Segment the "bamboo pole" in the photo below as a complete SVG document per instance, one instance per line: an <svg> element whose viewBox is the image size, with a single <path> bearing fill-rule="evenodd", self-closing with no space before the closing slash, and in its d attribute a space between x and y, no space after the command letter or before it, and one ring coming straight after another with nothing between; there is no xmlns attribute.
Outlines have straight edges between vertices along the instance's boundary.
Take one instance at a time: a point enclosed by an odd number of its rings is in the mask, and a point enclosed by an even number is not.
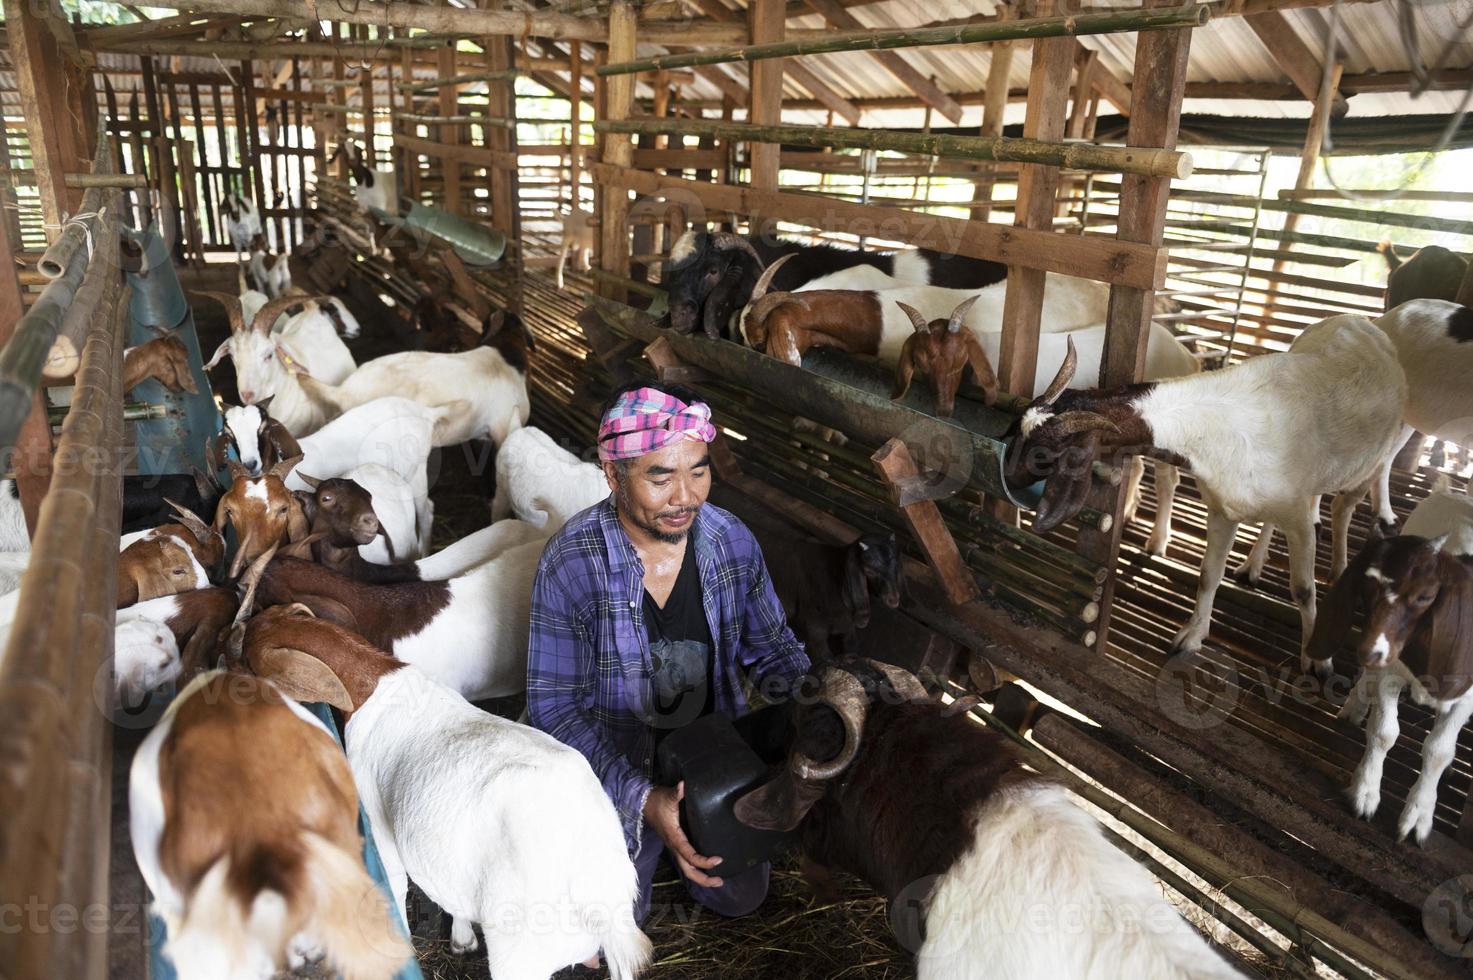
<svg viewBox="0 0 1473 980"><path fill-rule="evenodd" d="M493 81L512 81L523 76L525 72L520 69L505 69L496 71L464 74L425 82L400 82L397 86L400 90L415 93L430 91L446 86Z"/></svg>
<svg viewBox="0 0 1473 980"><path fill-rule="evenodd" d="M454 115L444 116L402 112L396 111L391 114L394 119L415 123L430 125L477 125L500 128L512 128L517 123L512 119L481 115Z"/></svg>
<svg viewBox="0 0 1473 980"><path fill-rule="evenodd" d="M1025 19L954 26L845 33L825 38L743 46L713 51L668 55L608 64L595 69L602 76L684 67L754 61L800 55L848 51L885 50L926 46L1093 35L1198 26L1206 25L1211 12L1206 4L1188 4L1182 7Z"/></svg>
<svg viewBox="0 0 1473 980"><path fill-rule="evenodd" d="M1051 165L1070 169L1176 178L1183 178L1192 174L1192 155L1180 151L1008 138L937 135L861 129L728 123L711 120L635 119L627 120L597 120L594 125L598 132L624 134L691 134L712 136L723 139L822 147L840 147L896 151L928 156Z"/></svg>

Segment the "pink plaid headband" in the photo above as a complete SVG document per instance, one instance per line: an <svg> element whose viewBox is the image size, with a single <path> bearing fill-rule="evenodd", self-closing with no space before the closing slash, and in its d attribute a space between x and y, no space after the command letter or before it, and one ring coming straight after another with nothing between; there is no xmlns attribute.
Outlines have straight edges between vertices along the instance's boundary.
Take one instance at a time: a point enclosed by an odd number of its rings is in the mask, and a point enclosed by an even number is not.
<svg viewBox="0 0 1473 980"><path fill-rule="evenodd" d="M691 439L709 443L715 438L716 428L710 421L711 408L704 402L687 403L656 389L645 387L622 394L602 420L598 436L599 460L608 461L636 458L661 449L680 439Z"/></svg>

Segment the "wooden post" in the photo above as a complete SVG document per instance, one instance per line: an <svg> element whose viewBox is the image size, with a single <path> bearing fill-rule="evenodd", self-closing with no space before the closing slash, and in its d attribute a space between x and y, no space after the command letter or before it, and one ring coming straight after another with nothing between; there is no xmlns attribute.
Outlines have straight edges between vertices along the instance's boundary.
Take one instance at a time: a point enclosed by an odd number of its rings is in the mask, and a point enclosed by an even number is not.
<svg viewBox="0 0 1473 980"><path fill-rule="evenodd" d="M772 59L754 63L750 69L748 122L760 125L779 125L781 121L783 59ZM763 43L784 40L786 9L784 0L751 0L748 8L751 43ZM778 187L780 144L755 143L750 146L751 187L761 190L774 190ZM750 223L751 234L759 236L767 233L769 223L775 225L777 215L753 214Z"/></svg>
<svg viewBox="0 0 1473 980"><path fill-rule="evenodd" d="M52 443L42 392L38 390L30 414L20 428L10 463L13 468L28 532L34 535L41 504L49 486ZM0 222L0 348L9 341L24 311L21 288L18 277L13 244L4 224Z"/></svg>
<svg viewBox="0 0 1473 980"><path fill-rule="evenodd" d="M979 593L972 573L963 560L934 500L926 498L911 500L905 488L922 478L905 444L898 438L892 438L871 457L881 476L889 483L896 502L942 585L950 603L960 605L978 597Z"/></svg>
<svg viewBox="0 0 1473 980"><path fill-rule="evenodd" d="M489 168L491 225L506 235L511 262L519 267L521 262L518 169L493 162ZM487 115L512 120L513 124L507 127L494 126L483 128L486 146L500 159L516 159L518 142L516 125L517 105L514 79L488 81ZM516 40L508 36L492 36L483 39L482 44L487 53L487 68L494 72L514 69L516 62ZM512 311L520 313L522 308L521 287L522 277L517 275L511 301ZM487 6L500 5L489 0Z"/></svg>
<svg viewBox="0 0 1473 980"><path fill-rule="evenodd" d="M262 167L254 78L254 63L248 59L240 63L240 77L242 86L241 97L245 107L246 121L246 135L242 147L249 146L249 154L243 157L247 171L250 175L255 202L258 212L264 213L267 203Z"/></svg>
<svg viewBox="0 0 1473 980"><path fill-rule="evenodd" d="M374 96L374 81L373 76L376 65L370 63L360 71L361 82L360 93L364 131L363 135L365 159L369 168L377 168L378 160L375 139ZM365 24L361 29L364 41L367 42L369 27ZM374 30L384 30L380 27Z"/></svg>
<svg viewBox="0 0 1473 980"><path fill-rule="evenodd" d="M600 267L608 272L627 277L629 256L628 229L629 201L627 191L616 187L604 190L600 220ZM609 41L607 58L612 62L627 60L635 55L636 7L628 0L615 0L609 11ZM604 118L617 121L628 118L632 101L634 76L616 75L603 80ZM609 134L604 137L602 161L612 165L628 168L632 159L632 140L627 134ZM616 285L601 283L600 294L622 302L626 300L626 291Z"/></svg>
<svg viewBox="0 0 1473 980"><path fill-rule="evenodd" d="M1295 185L1296 191L1312 188L1324 135L1333 116L1336 104L1334 100L1344 71L1344 63L1336 63L1327 69L1331 74L1331 83L1327 91L1317 100L1309 122ZM1293 246L1286 237L1295 230L1301 216L1298 212L1289 212L1284 215L1282 247L1287 250ZM1278 299L1279 283L1276 278L1270 282L1265 302L1265 315L1271 314ZM1279 257L1272 266L1275 275L1281 273L1287 260Z"/></svg>
<svg viewBox="0 0 1473 980"><path fill-rule="evenodd" d="M442 205L448 212L458 215L462 213L460 183L462 166L458 159L442 158L440 162L443 180L442 193ZM438 111L443 116L457 116L459 85L444 85L438 91ZM456 52L453 46L439 50L438 69L443 77L453 77L456 73ZM436 128L438 142L452 144L460 142L460 127L452 125L443 125Z"/></svg>
<svg viewBox="0 0 1473 980"><path fill-rule="evenodd" d="M581 154L582 96L582 65L581 42L573 40L570 44L570 90L571 94L570 103L570 212L581 211L581 192L582 166Z"/></svg>
<svg viewBox="0 0 1473 980"><path fill-rule="evenodd" d="M3 0L11 60L15 71L21 104L20 109L25 121L44 220L48 227L48 241L59 236L64 214L74 213L81 199L81 191L69 192L63 180L63 174L79 171L82 157L70 113L67 108L66 84L58 84L56 67L62 65L63 54L35 6L22 0Z"/></svg>
<svg viewBox="0 0 1473 980"><path fill-rule="evenodd" d="M1138 36L1127 146L1176 147L1192 33L1190 28L1146 33ZM1105 347L1100 368L1101 387L1111 387L1141 380L1156 298L1153 290L1115 284L1111 288ZM1080 527L1078 552L1107 568L1097 623L1097 650L1107 645L1116 577L1116 561L1123 522L1121 518L1123 498L1119 488L1098 484L1087 504L1114 518L1106 531L1086 526ZM1170 178L1122 175L1117 239L1158 246L1162 245L1170 186ZM1151 6L1167 6L1175 0L1151 0Z"/></svg>

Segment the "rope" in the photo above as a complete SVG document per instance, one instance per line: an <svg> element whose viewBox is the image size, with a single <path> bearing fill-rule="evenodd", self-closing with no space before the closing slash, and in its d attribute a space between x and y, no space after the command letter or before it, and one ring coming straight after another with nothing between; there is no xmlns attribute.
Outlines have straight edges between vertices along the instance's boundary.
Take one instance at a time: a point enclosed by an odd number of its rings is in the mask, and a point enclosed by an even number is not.
<svg viewBox="0 0 1473 980"><path fill-rule="evenodd" d="M1473 84L1470 84L1440 138L1395 189L1371 194L1361 194L1341 186L1331 171L1330 156L1334 149L1330 122L1326 124L1321 144L1321 167L1328 184L1341 198L1366 203L1375 202L1384 203L1397 201L1420 179L1429 162L1448 147L1456 135L1473 102ZM1452 40L1443 50L1434 67L1429 70L1421 58L1413 7L1410 0L1399 0L1399 33L1415 84L1409 86L1408 94L1416 99L1435 84L1457 42L1473 25L1473 13L1459 26ZM1341 8L1344 0L1335 0L1330 12L1330 22L1323 65L1327 66L1323 76L1320 96L1321 104L1326 104L1332 72L1328 68L1335 63L1338 52Z"/></svg>

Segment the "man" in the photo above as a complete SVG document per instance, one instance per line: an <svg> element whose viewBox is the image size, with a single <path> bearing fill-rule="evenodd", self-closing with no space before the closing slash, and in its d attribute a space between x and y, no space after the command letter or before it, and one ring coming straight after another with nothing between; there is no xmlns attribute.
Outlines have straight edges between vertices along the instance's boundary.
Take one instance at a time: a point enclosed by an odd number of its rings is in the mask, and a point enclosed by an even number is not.
<svg viewBox="0 0 1473 980"><path fill-rule="evenodd" d="M656 747L663 735L714 711L735 717L745 712L744 673L766 693L790 691L809 668L808 658L788 627L756 542L740 520L706 502L712 484L708 444L716 437L709 406L681 387L639 382L616 391L602 412L598 452L612 497L574 517L547 543L533 591L527 693L531 723L585 754L618 811L641 884L635 918L642 922L649 910L652 878L661 852L667 848L694 899L720 914L739 917L755 909L766 895L769 869L765 864L726 879L707 874L721 856L697 854L678 823L684 787L654 787L651 780Z"/></svg>

